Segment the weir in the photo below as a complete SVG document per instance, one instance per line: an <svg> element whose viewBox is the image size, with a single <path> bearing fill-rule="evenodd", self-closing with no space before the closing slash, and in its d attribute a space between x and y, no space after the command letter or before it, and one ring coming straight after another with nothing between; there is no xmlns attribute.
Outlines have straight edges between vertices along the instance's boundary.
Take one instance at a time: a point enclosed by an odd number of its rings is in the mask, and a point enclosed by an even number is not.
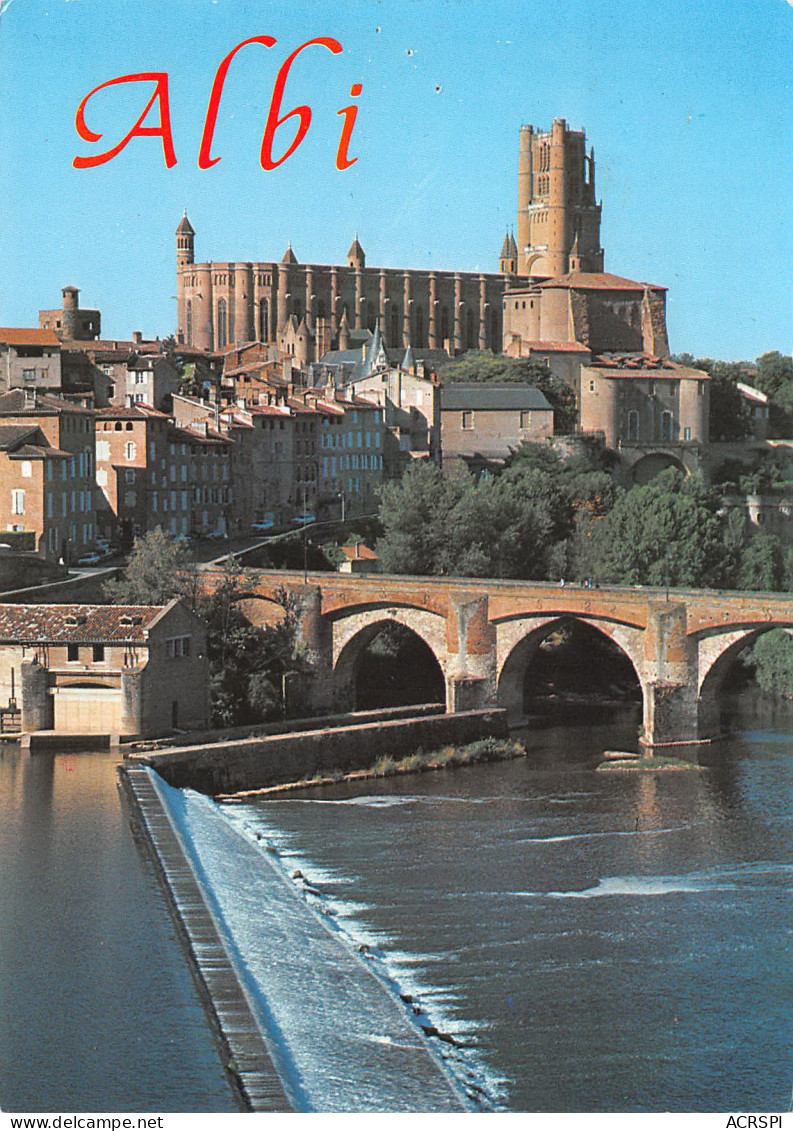
<svg viewBox="0 0 793 1131"><path fill-rule="evenodd" d="M125 766L119 771L141 818L142 827L154 849L228 1056L226 1061L251 1111L481 1111L472 1097L481 1091L474 1086L467 1090L443 1061L448 1055L443 1045L436 1050L408 1009L335 928L307 904L305 893L291 880L278 860L227 820L217 805L202 795L172 789L149 769Z"/></svg>

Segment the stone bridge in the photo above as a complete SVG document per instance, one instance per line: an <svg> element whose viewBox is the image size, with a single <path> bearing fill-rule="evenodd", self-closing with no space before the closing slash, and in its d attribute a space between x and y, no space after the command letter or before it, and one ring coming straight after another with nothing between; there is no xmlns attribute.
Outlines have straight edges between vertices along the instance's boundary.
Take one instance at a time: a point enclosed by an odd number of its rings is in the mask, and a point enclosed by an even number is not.
<svg viewBox="0 0 793 1131"><path fill-rule="evenodd" d="M243 602L246 614L256 624L270 623L279 612L278 592L284 589L298 600L299 634L311 675L307 687L308 705L315 710L347 710L354 706L356 672L365 649L386 623L395 622L409 628L429 646L445 678L447 711L502 705L514 722L523 714L523 686L526 669L540 644L561 622L571 619L586 623L617 644L631 661L643 693L643 743L650 747L707 740L719 734L720 687L738 653L764 631L777 627L793 630L793 599L787 595L698 590L662 590L638 587L590 589L549 583L397 576L347 576L336 574L254 571L255 585ZM219 576L211 570L203 574L207 587Z"/></svg>

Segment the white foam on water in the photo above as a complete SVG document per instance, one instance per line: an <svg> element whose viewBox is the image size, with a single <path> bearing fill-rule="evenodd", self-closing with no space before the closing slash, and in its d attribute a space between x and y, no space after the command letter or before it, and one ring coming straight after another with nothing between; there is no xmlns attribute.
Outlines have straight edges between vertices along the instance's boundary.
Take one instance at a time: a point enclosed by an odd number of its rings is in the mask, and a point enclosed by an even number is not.
<svg viewBox="0 0 793 1131"><path fill-rule="evenodd" d="M451 1033L435 1007L431 1013L420 1003L418 985L409 1004L398 998L407 991L400 971L393 968L382 949L391 941L360 925L365 904L328 897L324 892L307 890L322 872L296 853L281 850L294 839L239 808L221 806L189 790L173 790L158 779L156 784L188 850L198 866L199 880L219 918L233 961L249 987L265 1028L275 1037L279 1070L300 1110L337 1111L398 1110L447 1110L452 1096L437 1063L443 1063L458 1087L493 1109L501 1106L505 1080L495 1076L470 1050L432 1040L436 1069L419 1033L428 1027ZM311 922L321 922L337 942L333 946ZM290 874L299 859L304 878L293 879ZM375 1056L374 1048L384 1049L380 1062ZM381 989L373 994L370 977ZM328 872L325 878L334 883L339 879ZM360 1042L373 1048L365 1055Z"/></svg>
<svg viewBox="0 0 793 1131"><path fill-rule="evenodd" d="M670 828L639 830L622 830L587 832L544 837L531 837L518 839L513 843L547 844L599 838L649 836L676 833L686 830L690 827L681 825L675 828Z"/></svg>

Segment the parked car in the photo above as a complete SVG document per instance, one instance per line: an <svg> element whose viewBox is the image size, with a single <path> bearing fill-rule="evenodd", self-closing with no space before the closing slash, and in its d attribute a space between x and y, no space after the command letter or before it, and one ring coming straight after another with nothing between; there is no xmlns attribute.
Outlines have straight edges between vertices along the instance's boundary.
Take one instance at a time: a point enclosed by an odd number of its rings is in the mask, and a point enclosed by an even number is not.
<svg viewBox="0 0 793 1131"><path fill-rule="evenodd" d="M294 522L302 525L312 523L316 521L315 516L306 512L295 516L293 520Z"/></svg>
<svg viewBox="0 0 793 1131"><path fill-rule="evenodd" d="M256 533L269 531L274 528L275 524L273 521L261 521L251 523L249 529Z"/></svg>
<svg viewBox="0 0 793 1131"><path fill-rule="evenodd" d="M91 566L99 564L102 559L98 553L94 552L82 556L77 559L77 566Z"/></svg>

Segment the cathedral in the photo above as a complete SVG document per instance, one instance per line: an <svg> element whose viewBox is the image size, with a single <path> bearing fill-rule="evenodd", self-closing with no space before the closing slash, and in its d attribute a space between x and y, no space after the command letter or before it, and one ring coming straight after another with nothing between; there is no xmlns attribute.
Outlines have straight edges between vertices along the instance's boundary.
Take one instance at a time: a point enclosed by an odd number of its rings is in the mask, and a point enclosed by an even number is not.
<svg viewBox="0 0 793 1131"><path fill-rule="evenodd" d="M178 339L189 345L218 352L233 344L255 341L277 345L288 341L297 361L312 362L363 337L378 323L386 348L440 350L455 354L470 350L505 351L521 356L535 341L571 342L589 348L606 348L610 334L618 348L665 354L665 290L606 274L600 238L601 206L595 198L595 153L587 150L585 132L570 130L564 119L555 119L549 132L521 126L518 174L517 237L508 231L501 248L498 273L479 273L369 267L357 234L342 265L301 264L290 244L280 262L195 262L195 232L185 213L177 229ZM588 341L592 331L599 341Z"/></svg>

